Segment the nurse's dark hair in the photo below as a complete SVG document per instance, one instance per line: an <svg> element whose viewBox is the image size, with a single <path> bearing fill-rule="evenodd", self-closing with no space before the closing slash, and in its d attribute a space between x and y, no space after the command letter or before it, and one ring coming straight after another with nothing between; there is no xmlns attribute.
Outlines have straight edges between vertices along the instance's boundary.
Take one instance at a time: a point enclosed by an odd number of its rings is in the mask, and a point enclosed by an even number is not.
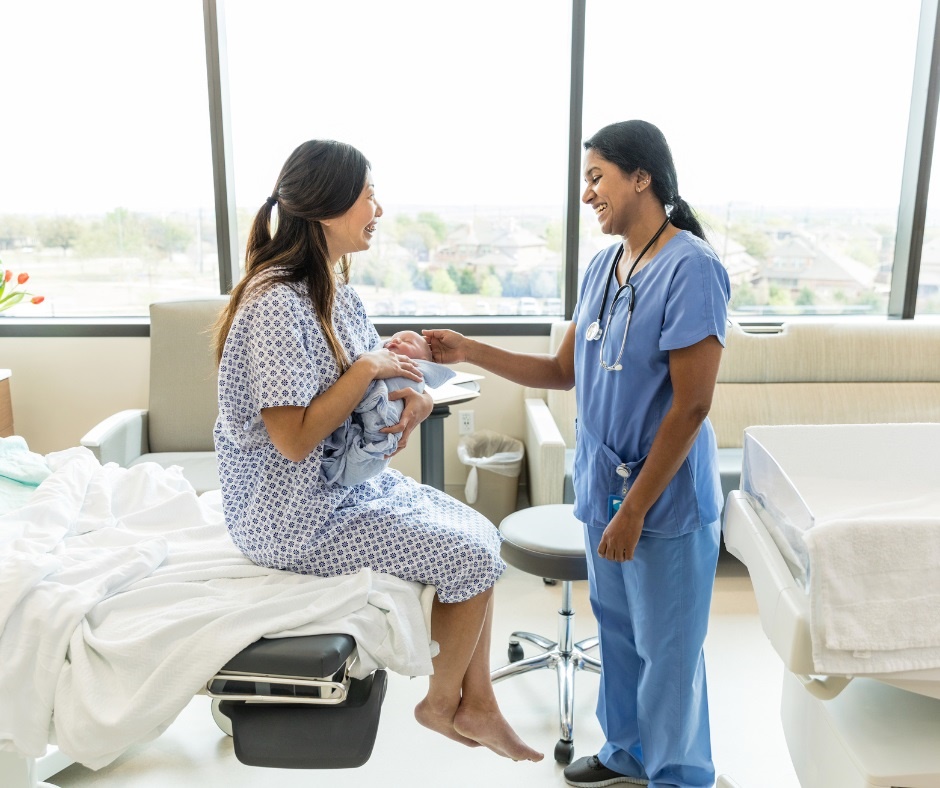
<svg viewBox="0 0 940 788"><path fill-rule="evenodd" d="M584 150L594 150L629 175L641 168L651 175L651 187L659 200L665 206L673 206L669 214L671 223L680 229L689 231L705 241L705 232L689 204L679 196L676 171L670 148L662 132L651 123L640 120L629 120L605 126L584 142Z"/></svg>
<svg viewBox="0 0 940 788"><path fill-rule="evenodd" d="M284 163L271 195L257 212L250 229L246 247L244 276L231 291L230 299L215 328L215 349L217 361L221 360L224 345L238 307L249 297L277 283L306 283L310 300L323 332L342 371L348 368L350 361L334 330L332 315L338 281L348 283L349 261L345 255L335 267L330 259L322 221L341 215L352 207L362 193L370 164L362 153L348 144L331 140L310 140L299 145Z"/></svg>

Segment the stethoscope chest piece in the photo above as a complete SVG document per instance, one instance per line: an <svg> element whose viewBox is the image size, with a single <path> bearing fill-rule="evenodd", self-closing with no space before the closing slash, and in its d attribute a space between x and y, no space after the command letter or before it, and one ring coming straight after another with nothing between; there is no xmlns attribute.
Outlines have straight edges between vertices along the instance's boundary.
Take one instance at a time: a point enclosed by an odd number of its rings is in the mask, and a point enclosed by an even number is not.
<svg viewBox="0 0 940 788"><path fill-rule="evenodd" d="M596 320L590 324L586 330L585 336L588 341L592 341L596 340L600 337L601 331L599 321Z"/></svg>

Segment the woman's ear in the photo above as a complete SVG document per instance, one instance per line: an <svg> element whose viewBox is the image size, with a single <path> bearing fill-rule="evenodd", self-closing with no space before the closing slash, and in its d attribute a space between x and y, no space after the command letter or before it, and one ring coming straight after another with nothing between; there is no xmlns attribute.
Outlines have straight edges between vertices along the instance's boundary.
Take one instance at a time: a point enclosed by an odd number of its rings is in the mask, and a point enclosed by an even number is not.
<svg viewBox="0 0 940 788"><path fill-rule="evenodd" d="M651 182L651 176L648 171L641 169L637 169L634 174L634 178L636 186L637 193L641 192L649 186Z"/></svg>

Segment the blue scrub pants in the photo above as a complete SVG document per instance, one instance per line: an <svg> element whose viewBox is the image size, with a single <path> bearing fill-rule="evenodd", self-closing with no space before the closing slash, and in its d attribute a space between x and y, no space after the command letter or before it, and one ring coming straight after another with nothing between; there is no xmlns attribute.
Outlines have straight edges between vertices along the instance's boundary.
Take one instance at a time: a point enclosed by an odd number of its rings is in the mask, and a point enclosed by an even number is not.
<svg viewBox="0 0 940 788"><path fill-rule="evenodd" d="M712 760L703 645L706 634L719 547L720 521L675 539L641 535L633 560L619 563L600 558L596 553L604 529L585 526L591 603L597 621L602 667L597 714L606 742L598 754L602 764L624 775L649 778L651 788L699 788L712 786L716 776Z"/></svg>

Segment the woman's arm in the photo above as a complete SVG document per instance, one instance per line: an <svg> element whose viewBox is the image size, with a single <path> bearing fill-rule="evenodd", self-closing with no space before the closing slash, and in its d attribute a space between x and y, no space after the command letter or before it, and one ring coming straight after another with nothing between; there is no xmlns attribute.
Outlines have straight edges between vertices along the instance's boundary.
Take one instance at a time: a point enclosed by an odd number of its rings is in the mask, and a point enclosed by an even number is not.
<svg viewBox="0 0 940 788"><path fill-rule="evenodd" d="M471 339L453 331L441 329L423 330L423 334L430 345L434 362L450 364L464 362L473 364L518 384L535 388L568 389L574 387L574 358L575 324L571 323L559 348L555 355L518 353Z"/></svg>
<svg viewBox="0 0 940 788"><path fill-rule="evenodd" d="M261 409L261 415L269 436L277 449L285 458L295 462L300 462L347 419L361 399L373 380L401 376L417 381L423 379L414 361L403 355L393 353L383 348L361 355L330 388L313 398L307 406L280 406Z"/></svg>
<svg viewBox="0 0 940 788"><path fill-rule="evenodd" d="M640 537L646 514L666 488L686 458L710 409L723 347L715 336L710 336L691 346L669 352L669 371L673 389L673 401L657 432L642 471L608 525L599 545L598 554L602 557L617 561L631 560Z"/></svg>

